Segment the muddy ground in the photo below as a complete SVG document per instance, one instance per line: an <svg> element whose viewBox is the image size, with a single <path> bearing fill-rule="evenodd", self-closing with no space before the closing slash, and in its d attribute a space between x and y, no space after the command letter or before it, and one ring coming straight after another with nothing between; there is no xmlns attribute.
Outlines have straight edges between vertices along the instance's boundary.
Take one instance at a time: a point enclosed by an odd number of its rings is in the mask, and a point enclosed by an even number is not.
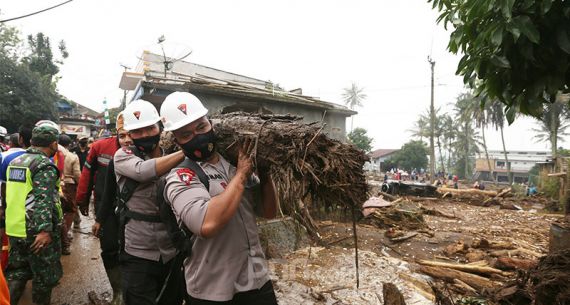
<svg viewBox="0 0 570 305"><path fill-rule="evenodd" d="M426 209L434 209L458 217L453 219L437 216L423 215L424 219L428 227L427 231L403 242L393 243L385 235L385 230L366 224L359 224L357 228L360 252L360 289L356 289L356 284L352 230L352 224L326 221L319 222L320 229L328 249L314 248L312 252L307 249L300 250L288 256L285 260L272 262L281 304L382 304L382 282L393 282L403 293L407 304L433 304L429 295L423 292L431 292L430 286L422 285L431 278L417 272L418 266L415 262L419 259L437 260L458 263L468 263L464 253L450 253L445 250L457 244L471 244L477 240L511 243L514 247L527 249L538 254L546 254L548 250L548 237L550 224L562 215L541 213L543 198L519 200L523 210L518 211L501 209L497 206L489 207L481 207L451 200L426 201L421 203ZM488 254L476 260L490 259Z"/></svg>
<svg viewBox="0 0 570 305"><path fill-rule="evenodd" d="M497 207L481 207L448 200L421 202L424 207L455 215L458 219L451 219L435 216L423 215L432 235L421 233L401 243L392 243L384 234L386 230L366 224L359 224L357 228L360 252L359 258L360 288L356 288L352 225L348 223L325 221L318 222L326 247L307 247L284 256L270 260L271 277L274 281L280 304L382 304L382 282L395 283L403 294L408 304L434 304L419 289L410 283L415 278L425 281L427 277L416 272L415 259L434 259L465 262L464 256L445 256L445 247L460 242L470 243L474 240L506 241L538 253L547 253L549 224L562 216L542 213L540 202L527 201L522 211L502 210ZM89 233L93 219L83 217L80 229L75 229L71 256L63 256L64 276L59 285L54 289L52 303L58 305L63 304L76 305L91 304L87 293L94 290L101 299L108 299L111 292L99 254L99 241ZM31 292L29 286L19 304L31 304Z"/></svg>
<svg viewBox="0 0 570 305"><path fill-rule="evenodd" d="M71 255L67 256L62 256L62 262L64 274L59 284L52 292L52 305L78 305L91 304L88 298L88 292L93 291L102 299L109 299L112 292L107 280L100 254L99 240L90 233L93 220L91 217L82 217L81 228L74 230L71 251ZM19 305L27 305L32 304L30 283L29 281L24 294L20 300Z"/></svg>

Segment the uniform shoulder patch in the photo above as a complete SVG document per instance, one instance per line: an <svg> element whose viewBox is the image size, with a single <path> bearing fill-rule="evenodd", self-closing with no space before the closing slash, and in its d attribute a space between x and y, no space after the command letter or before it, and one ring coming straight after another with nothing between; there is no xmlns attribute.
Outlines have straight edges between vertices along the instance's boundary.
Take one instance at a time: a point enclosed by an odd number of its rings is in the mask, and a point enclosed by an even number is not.
<svg viewBox="0 0 570 305"><path fill-rule="evenodd" d="M26 168L17 168L11 167L10 169L9 167L8 180L9 181L22 182L26 182Z"/></svg>
<svg viewBox="0 0 570 305"><path fill-rule="evenodd" d="M185 183L188 187L189 186L194 176L196 175L195 172L190 169L186 168L181 168L176 171L176 173L181 182Z"/></svg>
<svg viewBox="0 0 570 305"><path fill-rule="evenodd" d="M122 150L128 155L132 155L133 153L133 152L130 148L126 147L123 147Z"/></svg>

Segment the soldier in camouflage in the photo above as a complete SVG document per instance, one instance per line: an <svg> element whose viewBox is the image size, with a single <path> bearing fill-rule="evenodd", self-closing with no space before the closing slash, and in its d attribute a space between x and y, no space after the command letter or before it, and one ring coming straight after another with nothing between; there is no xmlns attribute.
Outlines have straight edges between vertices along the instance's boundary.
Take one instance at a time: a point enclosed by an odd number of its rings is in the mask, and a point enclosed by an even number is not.
<svg viewBox="0 0 570 305"><path fill-rule="evenodd" d="M32 299L35 304L50 304L52 290L57 284L62 275L60 229L62 221L62 214L59 199L59 174L58 170L49 159L58 151L57 141L58 131L50 126L38 126L33 129L31 142L32 146L22 155L13 160L8 167L7 176L7 188L6 233L9 237L11 246L9 254L9 260L6 272L12 304L17 304L27 281L32 279Z"/></svg>

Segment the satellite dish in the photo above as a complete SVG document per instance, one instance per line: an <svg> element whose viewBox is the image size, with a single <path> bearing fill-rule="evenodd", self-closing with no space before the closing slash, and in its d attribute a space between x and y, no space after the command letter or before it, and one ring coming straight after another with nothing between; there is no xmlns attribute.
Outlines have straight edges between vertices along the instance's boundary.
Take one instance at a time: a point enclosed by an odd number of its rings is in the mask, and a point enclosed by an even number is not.
<svg viewBox="0 0 570 305"><path fill-rule="evenodd" d="M157 43L155 44L144 47L144 49L150 52L158 55L162 54L162 57L160 61L147 60L137 56L138 60L147 61L158 64L162 64L164 68L164 76L167 77L167 72L172 70L174 63L182 60L192 54L191 48L186 45L179 43L167 41L164 35L162 35L157 39Z"/></svg>

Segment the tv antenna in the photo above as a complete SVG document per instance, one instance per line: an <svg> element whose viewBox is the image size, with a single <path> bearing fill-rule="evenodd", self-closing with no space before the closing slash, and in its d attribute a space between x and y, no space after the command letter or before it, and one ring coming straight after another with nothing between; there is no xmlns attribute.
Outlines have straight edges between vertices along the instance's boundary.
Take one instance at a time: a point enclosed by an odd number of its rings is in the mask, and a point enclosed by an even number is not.
<svg viewBox="0 0 570 305"><path fill-rule="evenodd" d="M162 64L164 69L164 77L167 78L167 73L173 69L174 63L182 60L191 55L193 51L187 46L180 44L170 42L166 42L166 39L164 35L162 35L157 39L157 43L153 45L148 48L150 52L160 55L159 53L162 53L162 60L160 61L146 60L140 57L138 57L140 60L147 61L158 64ZM166 51L168 48L168 53Z"/></svg>
<svg viewBox="0 0 570 305"><path fill-rule="evenodd" d="M123 67L125 72L128 70L131 70L132 68L122 63L119 63L120 66Z"/></svg>

